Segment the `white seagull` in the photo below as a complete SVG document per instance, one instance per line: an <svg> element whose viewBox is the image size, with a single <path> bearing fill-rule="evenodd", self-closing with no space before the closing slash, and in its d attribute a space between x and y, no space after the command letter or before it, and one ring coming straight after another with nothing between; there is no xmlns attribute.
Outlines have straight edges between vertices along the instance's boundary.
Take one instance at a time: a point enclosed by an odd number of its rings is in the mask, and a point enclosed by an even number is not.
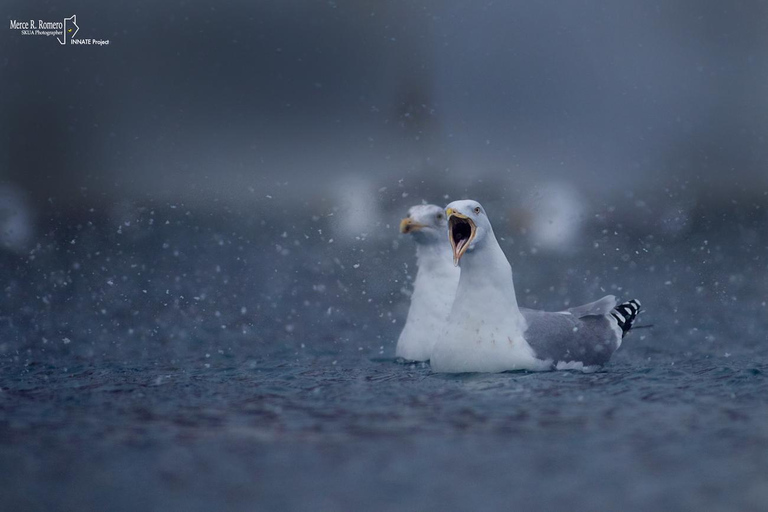
<svg viewBox="0 0 768 512"><path fill-rule="evenodd" d="M510 264L497 241L484 208L475 200L454 201L447 206L448 230L455 265L461 264L461 274L454 302L444 332L434 347L430 361L432 369L439 372L496 372L512 370L546 370L554 368L580 368L605 364L621 344L623 336L628 332L640 309L640 303L634 300L618 305L614 296L610 295L592 303L559 312L548 312L520 309L517 303Z"/></svg>
<svg viewBox="0 0 768 512"><path fill-rule="evenodd" d="M435 342L448 317L458 284L460 270L452 262L450 246L446 236L447 222L444 209L435 205L420 205L410 208L408 216L400 222L400 233L411 234L417 245L417 272L407 320L397 343L396 356L411 361L425 361L429 359Z"/></svg>

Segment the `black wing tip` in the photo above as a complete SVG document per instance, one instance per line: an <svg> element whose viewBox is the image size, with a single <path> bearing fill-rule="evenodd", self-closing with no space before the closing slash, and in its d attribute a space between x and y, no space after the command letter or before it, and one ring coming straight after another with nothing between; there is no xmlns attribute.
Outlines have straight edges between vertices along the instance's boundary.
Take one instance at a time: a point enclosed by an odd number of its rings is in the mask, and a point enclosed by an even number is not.
<svg viewBox="0 0 768 512"><path fill-rule="evenodd" d="M628 333L632 327L633 323L642 309L640 302L636 299L632 299L614 307L610 314L617 322L622 331L622 337Z"/></svg>

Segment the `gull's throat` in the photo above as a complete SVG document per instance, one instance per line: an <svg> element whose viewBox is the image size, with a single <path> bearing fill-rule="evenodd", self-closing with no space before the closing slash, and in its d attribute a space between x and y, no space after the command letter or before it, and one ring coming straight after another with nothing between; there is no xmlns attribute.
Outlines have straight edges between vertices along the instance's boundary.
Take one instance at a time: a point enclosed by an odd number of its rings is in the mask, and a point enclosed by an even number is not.
<svg viewBox="0 0 768 512"><path fill-rule="evenodd" d="M476 231L476 227L473 221L467 217L456 214L452 214L449 219L449 232L450 240L453 250L454 265L458 266L459 261L468 248L474 238Z"/></svg>

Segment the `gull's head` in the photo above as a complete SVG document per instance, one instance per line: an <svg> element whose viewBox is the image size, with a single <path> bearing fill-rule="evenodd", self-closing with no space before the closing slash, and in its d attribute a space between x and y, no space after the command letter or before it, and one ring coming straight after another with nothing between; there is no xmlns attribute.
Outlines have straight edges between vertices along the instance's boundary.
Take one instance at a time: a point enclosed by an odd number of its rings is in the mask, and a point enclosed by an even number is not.
<svg viewBox="0 0 768 512"><path fill-rule="evenodd" d="M451 203L447 206L445 211L448 221L449 238L453 251L454 264L458 266L460 260L467 251L472 251L478 244L482 243L489 234L493 237L490 222L483 207L475 200L459 200Z"/></svg>
<svg viewBox="0 0 768 512"><path fill-rule="evenodd" d="M408 215L400 221L400 232L404 234L409 234L414 235L415 240L419 243L436 243L444 240L445 232L447 228L447 221L444 209L435 205L427 204L410 207Z"/></svg>

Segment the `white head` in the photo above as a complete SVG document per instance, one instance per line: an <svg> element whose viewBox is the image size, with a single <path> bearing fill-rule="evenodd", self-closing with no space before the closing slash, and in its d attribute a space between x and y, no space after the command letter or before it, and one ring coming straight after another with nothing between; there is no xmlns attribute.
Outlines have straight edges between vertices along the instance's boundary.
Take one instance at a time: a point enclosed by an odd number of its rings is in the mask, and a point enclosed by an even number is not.
<svg viewBox="0 0 768 512"><path fill-rule="evenodd" d="M465 253L485 244L488 239L495 239L491 225L484 209L476 200L459 200L451 203L446 207L446 214L448 218L448 227L450 243L453 249L454 264L458 265L460 260Z"/></svg>
<svg viewBox="0 0 768 512"><path fill-rule="evenodd" d="M404 234L412 234L417 243L422 244L440 243L444 241L447 228L447 221L444 209L435 205L428 204L424 205L417 205L410 208L408 216L403 219L400 223L400 232Z"/></svg>

